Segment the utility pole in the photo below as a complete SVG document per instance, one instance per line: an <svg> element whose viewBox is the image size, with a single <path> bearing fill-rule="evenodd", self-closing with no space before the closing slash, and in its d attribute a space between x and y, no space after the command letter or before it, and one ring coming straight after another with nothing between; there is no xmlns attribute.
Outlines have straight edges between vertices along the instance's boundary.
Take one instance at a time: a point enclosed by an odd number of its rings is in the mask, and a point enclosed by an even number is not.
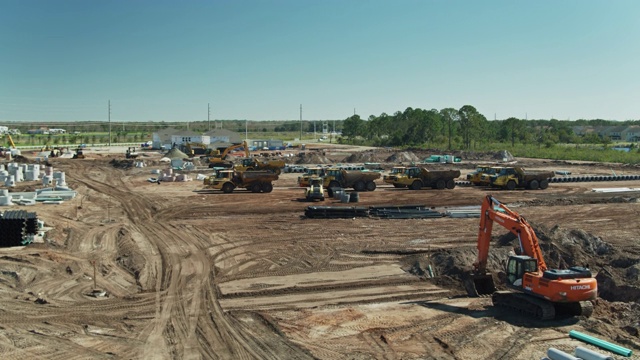
<svg viewBox="0 0 640 360"><path fill-rule="evenodd" d="M111 146L111 123L110 119L111 115L111 110L110 99L108 102L108 115L109 133L109 140L108 142L110 148Z"/></svg>
<svg viewBox="0 0 640 360"><path fill-rule="evenodd" d="M302 104L300 104L300 141L302 141Z"/></svg>
<svg viewBox="0 0 640 360"><path fill-rule="evenodd" d="M210 124L210 105L208 102L208 131L212 130L211 129Z"/></svg>

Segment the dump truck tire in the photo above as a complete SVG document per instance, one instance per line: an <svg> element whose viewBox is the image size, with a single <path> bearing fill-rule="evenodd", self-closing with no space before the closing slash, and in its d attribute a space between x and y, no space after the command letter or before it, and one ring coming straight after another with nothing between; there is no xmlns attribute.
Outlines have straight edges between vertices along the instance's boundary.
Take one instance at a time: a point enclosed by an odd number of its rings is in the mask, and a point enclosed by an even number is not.
<svg viewBox="0 0 640 360"><path fill-rule="evenodd" d="M541 181L539 185L539 188L543 190L548 188L549 183L548 179L545 179Z"/></svg>
<svg viewBox="0 0 640 360"><path fill-rule="evenodd" d="M529 184L529 189L532 190L537 190L539 187L539 183L538 181L534 179L535 180L531 180Z"/></svg>
<svg viewBox="0 0 640 360"><path fill-rule="evenodd" d="M360 192L365 190L366 189L365 184L363 181L358 181L353 185L354 190Z"/></svg>
<svg viewBox="0 0 640 360"><path fill-rule="evenodd" d="M273 188L273 185L270 183L263 183L262 186L262 190L264 193L268 193L272 192Z"/></svg>
<svg viewBox="0 0 640 360"><path fill-rule="evenodd" d="M507 190L515 190L516 186L516 185L515 181L511 180L509 180L505 186Z"/></svg>
<svg viewBox="0 0 640 360"><path fill-rule="evenodd" d="M232 193L234 189L234 188L233 184L229 183L225 183L222 187L222 191L225 193Z"/></svg>
<svg viewBox="0 0 640 360"><path fill-rule="evenodd" d="M449 179L446 183L446 188L449 189L454 189L456 185L455 181L453 179Z"/></svg>
<svg viewBox="0 0 640 360"><path fill-rule="evenodd" d="M410 189L413 190L420 190L422 187L422 183L418 180L416 180L411 184Z"/></svg>
<svg viewBox="0 0 640 360"><path fill-rule="evenodd" d="M366 184L366 190L369 191L374 191L376 188L376 183L372 181Z"/></svg>
<svg viewBox="0 0 640 360"><path fill-rule="evenodd" d="M441 179L438 179L436 183L436 189L441 190L442 190L446 188L446 184L445 180Z"/></svg>

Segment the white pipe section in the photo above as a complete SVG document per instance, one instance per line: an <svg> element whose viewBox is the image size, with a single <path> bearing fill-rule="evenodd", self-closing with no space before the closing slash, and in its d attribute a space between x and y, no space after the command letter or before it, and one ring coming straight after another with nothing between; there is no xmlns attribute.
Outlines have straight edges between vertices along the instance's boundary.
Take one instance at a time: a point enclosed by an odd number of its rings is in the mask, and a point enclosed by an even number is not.
<svg viewBox="0 0 640 360"><path fill-rule="evenodd" d="M578 346L575 351L575 356L580 358L584 360L614 360L614 358L610 356L596 352L587 348L582 347Z"/></svg>
<svg viewBox="0 0 640 360"><path fill-rule="evenodd" d="M574 355L569 354L557 349L553 348L549 348L547 352L547 356L548 356L550 360L580 360L579 358L572 356Z"/></svg>

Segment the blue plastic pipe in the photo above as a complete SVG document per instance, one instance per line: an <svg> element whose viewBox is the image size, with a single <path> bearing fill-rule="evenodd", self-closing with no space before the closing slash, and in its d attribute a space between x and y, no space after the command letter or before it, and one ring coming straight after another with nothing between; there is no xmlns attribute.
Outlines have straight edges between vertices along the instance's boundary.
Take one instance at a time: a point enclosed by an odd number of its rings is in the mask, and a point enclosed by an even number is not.
<svg viewBox="0 0 640 360"><path fill-rule="evenodd" d="M632 354L632 350L628 349L606 341L599 339L577 331L572 330L568 333L570 337L580 340L599 347L613 352L626 357L630 357Z"/></svg>

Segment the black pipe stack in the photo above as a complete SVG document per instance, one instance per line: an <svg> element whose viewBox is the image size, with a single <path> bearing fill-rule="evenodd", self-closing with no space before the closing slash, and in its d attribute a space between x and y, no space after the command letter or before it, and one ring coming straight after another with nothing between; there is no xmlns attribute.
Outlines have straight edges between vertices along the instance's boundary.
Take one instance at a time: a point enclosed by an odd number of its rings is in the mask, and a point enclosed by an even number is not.
<svg viewBox="0 0 640 360"><path fill-rule="evenodd" d="M4 214L0 215L0 247L9 247L25 245L25 241L26 235L33 234L34 236L37 232L37 218L36 213L32 213L22 210L13 210L9 211L5 211Z"/></svg>

